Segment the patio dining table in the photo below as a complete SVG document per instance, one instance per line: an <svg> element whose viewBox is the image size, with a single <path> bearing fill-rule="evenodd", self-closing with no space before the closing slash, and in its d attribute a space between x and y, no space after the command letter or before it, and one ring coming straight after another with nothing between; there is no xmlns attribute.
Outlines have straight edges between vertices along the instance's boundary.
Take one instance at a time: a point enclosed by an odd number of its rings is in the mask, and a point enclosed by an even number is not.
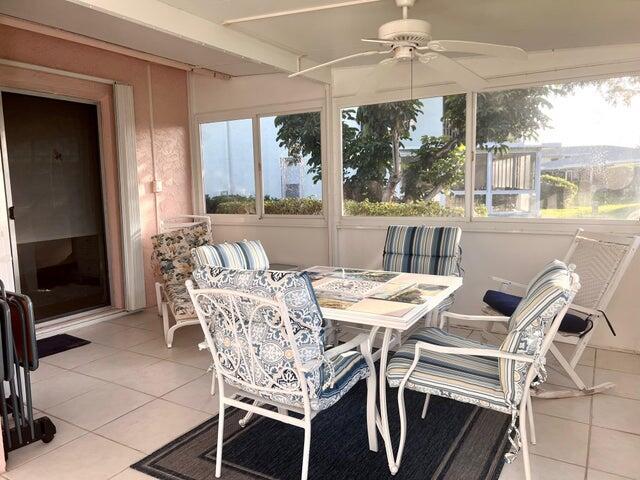
<svg viewBox="0 0 640 480"><path fill-rule="evenodd" d="M379 388L379 410L376 414L376 424L383 438L390 471L395 474L399 468L395 462L388 421L386 389L386 370L390 347L400 343L402 336L420 321L433 313L436 307L462 286L462 278L454 276L443 276L336 267L315 266L305 269L311 281L324 317L330 321L347 324L368 330L372 347L379 333L383 334L381 348L375 353L380 355L378 388Z"/></svg>

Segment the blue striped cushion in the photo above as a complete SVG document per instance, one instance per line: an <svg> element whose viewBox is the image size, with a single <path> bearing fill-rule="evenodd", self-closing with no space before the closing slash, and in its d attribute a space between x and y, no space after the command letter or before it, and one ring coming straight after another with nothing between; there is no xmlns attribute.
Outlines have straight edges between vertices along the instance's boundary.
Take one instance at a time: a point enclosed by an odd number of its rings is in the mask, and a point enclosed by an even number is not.
<svg viewBox="0 0 640 480"><path fill-rule="evenodd" d="M460 260L460 249L461 229L457 227L441 227L392 225L388 227L383 256L383 266L385 270L438 275L461 275Z"/></svg>
<svg viewBox="0 0 640 480"><path fill-rule="evenodd" d="M323 410L333 405L349 391L353 385L363 378L367 378L370 374L368 366L362 354L356 351L348 351L337 356L329 361L330 365L324 363L322 372L323 385L316 403L312 407L316 410Z"/></svg>
<svg viewBox="0 0 640 480"><path fill-rule="evenodd" d="M212 267L220 267L251 270L264 270L269 269L269 261L266 253L260 241L256 240L249 241L244 240L239 242L225 243L213 245L205 245L192 249L191 253L194 261L195 267L207 266Z"/></svg>
<svg viewBox="0 0 640 480"><path fill-rule="evenodd" d="M500 347L502 351L521 354L533 355L539 352L547 329L560 310L573 298L573 282L571 269L561 262L556 260L546 266L534 279L529 286L527 292L512 315L509 321L509 332ZM520 402L529 364L512 360L503 359L499 360L501 382L507 401L516 406Z"/></svg>
<svg viewBox="0 0 640 480"><path fill-rule="evenodd" d="M496 358L450 354L423 351L416 368L409 378L407 388L425 393L430 393L478 405L507 413L511 411L501 386L499 375L498 362ZM415 345L419 340L436 345L466 348L494 349L483 344L454 335L433 327L428 327L420 330L406 341L390 361L387 368L387 380L392 387L398 387L415 357Z"/></svg>

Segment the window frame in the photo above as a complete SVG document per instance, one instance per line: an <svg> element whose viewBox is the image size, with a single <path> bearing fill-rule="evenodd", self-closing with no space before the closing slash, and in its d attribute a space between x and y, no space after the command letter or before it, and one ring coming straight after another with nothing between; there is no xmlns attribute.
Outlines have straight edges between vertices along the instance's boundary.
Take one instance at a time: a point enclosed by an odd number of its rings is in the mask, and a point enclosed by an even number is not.
<svg viewBox="0 0 640 480"><path fill-rule="evenodd" d="M465 224L489 224L482 227L483 232L491 224L506 225L498 229L503 232L508 224L513 224L513 228L520 230L524 224L540 225L541 231L551 226L558 228L563 224L572 229L582 226L591 227L639 227L640 221L605 218L549 218L506 216L479 217L474 215L476 138L477 92L466 91L454 84L439 84L414 89L412 98L421 99L460 94L466 94L466 145L465 160L465 211L463 217L422 217L352 216L344 214L344 197L342 171L343 161L343 152L341 122L341 111L346 108L355 108L359 106L406 100L408 97L405 91L395 91L363 96L356 95L333 98L333 125L338 127L333 134L333 149L335 160L332 166L331 177L334 192L339 196L333 200L336 206L334 211L336 229L347 228L385 226L391 224L420 225L446 225L461 226ZM535 75L542 80L532 80L525 74L517 74L489 79L490 86L480 92L485 93L571 83L581 81L598 80L629 76L640 76L640 70L612 69L604 73L578 74L569 76L563 71L551 72L547 75Z"/></svg>
<svg viewBox="0 0 640 480"><path fill-rule="evenodd" d="M195 172L200 172L194 178L196 185L194 189L194 206L197 213L209 215L216 224L227 225L247 224L252 225L278 225L283 221L292 226L310 227L319 226L326 227L328 214L327 200L328 196L327 180L329 173L327 167L327 131L326 110L324 100L318 100L288 104L203 113L194 116L194 126L195 134L193 138L195 152L193 166ZM322 211L321 215L269 214L264 213L264 182L261 149L261 139L260 122L262 118L313 112L320 113L322 191ZM204 161L201 142L201 125L209 123L239 120L252 120L252 134L256 214L229 214L207 213L205 204L204 177Z"/></svg>

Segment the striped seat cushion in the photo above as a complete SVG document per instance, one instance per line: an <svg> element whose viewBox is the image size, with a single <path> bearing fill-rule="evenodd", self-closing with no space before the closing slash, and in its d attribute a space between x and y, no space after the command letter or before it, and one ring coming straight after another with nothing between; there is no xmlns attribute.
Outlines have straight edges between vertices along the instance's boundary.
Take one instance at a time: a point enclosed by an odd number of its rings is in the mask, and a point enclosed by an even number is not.
<svg viewBox="0 0 640 480"><path fill-rule="evenodd" d="M371 373L365 360L362 354L356 351L349 351L336 356L323 365L322 372L323 384L317 400L311 402L311 405L314 410L323 410L333 405L341 398L360 380L368 377Z"/></svg>
<svg viewBox="0 0 640 480"><path fill-rule="evenodd" d="M502 351L519 354L525 354L531 356L539 353L547 330L553 320L563 307L571 301L575 292L573 283L572 270L562 262L555 260L546 266L534 279L529 285L526 293L509 320L509 332L500 347ZM530 363L504 359L500 359L499 363L501 384L508 402L513 405L517 405L521 400L527 373Z"/></svg>
<svg viewBox="0 0 640 480"><path fill-rule="evenodd" d="M450 354L422 351L420 359L407 384L407 388L425 393L429 393L489 408L510 414L511 409L507 402L500 382L497 358ZM415 357L415 344L420 341L436 345L465 348L495 349L474 341L463 338L429 326L420 330L409 338L396 353L390 361L387 368L387 380L392 387L397 387L409 369Z"/></svg>
<svg viewBox="0 0 640 480"><path fill-rule="evenodd" d="M460 259L461 255L460 249L461 229L457 227L441 227L392 225L388 227L383 256L383 266L384 270L437 275L461 275Z"/></svg>
<svg viewBox="0 0 640 480"><path fill-rule="evenodd" d="M225 243L213 245L206 245L194 248L191 252L194 262L196 268L204 266L251 270L264 270L269 269L269 261L266 253L260 241L256 240L249 241L244 240L239 242Z"/></svg>

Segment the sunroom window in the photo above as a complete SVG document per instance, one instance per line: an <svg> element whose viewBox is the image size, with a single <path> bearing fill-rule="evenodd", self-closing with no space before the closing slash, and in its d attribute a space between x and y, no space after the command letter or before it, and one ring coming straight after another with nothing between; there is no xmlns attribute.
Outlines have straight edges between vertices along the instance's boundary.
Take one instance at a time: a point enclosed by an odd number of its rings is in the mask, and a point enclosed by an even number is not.
<svg viewBox="0 0 640 480"><path fill-rule="evenodd" d="M464 217L465 132L465 95L453 95L346 108L341 110L343 150L342 154L343 174L344 214L355 216L399 216Z"/></svg>
<svg viewBox="0 0 640 480"><path fill-rule="evenodd" d="M591 81L577 81L556 85L482 93L478 97L476 138L475 191L476 215L495 217L525 217L559 219L585 218L627 220L638 220L640 205L640 77L620 77Z"/></svg>

